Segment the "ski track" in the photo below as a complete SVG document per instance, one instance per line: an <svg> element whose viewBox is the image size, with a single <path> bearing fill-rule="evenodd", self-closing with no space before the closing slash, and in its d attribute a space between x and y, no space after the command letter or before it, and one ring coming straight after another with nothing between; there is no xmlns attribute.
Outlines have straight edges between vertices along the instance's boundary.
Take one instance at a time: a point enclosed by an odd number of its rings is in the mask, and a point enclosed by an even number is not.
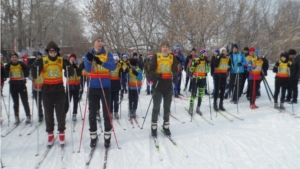
<svg viewBox="0 0 300 169"><path fill-rule="evenodd" d="M262 82L261 90L262 96L255 101L259 109L250 110L249 101L243 96L239 101L239 115L235 104L230 103L230 98L223 101L226 111L245 120L241 121L229 114L223 113L234 122L230 122L219 114L212 110L212 121L210 117L209 100L208 95L204 95L200 109L207 120L211 121L214 125L209 124L196 113L192 122L190 117L184 107L189 107L189 99L175 99L171 104L171 112L174 117L186 123L182 123L170 116L170 126L172 137L178 145L179 149L174 146L163 134L158 127L158 138L162 160L160 162L151 134L150 126L153 102L151 104L143 129L139 128L134 121L134 129L128 120L128 94L124 94L124 99L122 103L122 117L119 121L125 130L114 120L115 131L121 149L118 149L113 133L108 154L107 168L130 169L146 168L144 169L187 168L220 169L267 169L298 169L300 165L299 156L300 124L298 119L270 107L274 104L269 101ZM46 149L47 134L45 130L45 122L39 128L39 156L35 156L37 152L37 130L28 137L27 132L31 129L30 124L23 130L22 136L19 136L21 128L26 123L22 123L18 128L7 136L1 138L1 158L5 168L14 169L33 168L37 163ZM72 122L67 115L65 136L66 140L64 161L67 169L81 169L85 167L86 160L90 151L90 144L88 112L86 114L85 124L80 153L78 153L82 123L80 119L80 110L78 110L76 129L73 133L74 143L74 154L72 150L72 145L70 124ZM61 168L61 157L58 138L40 168L45 169ZM99 140L88 169L102 168L104 160L104 135L98 128ZM151 95L146 95L145 89L146 83L144 83L140 94L137 111L137 119L141 127L151 98ZM3 123L1 127L1 133L6 132L8 119L4 107L1 107ZM274 74L270 70L267 79L272 90L274 87ZM29 101L30 107L32 102L31 91L31 80L27 81ZM11 99L10 116L10 127L14 122L13 103ZM81 111L84 116L86 91L81 101ZM295 114L300 115L300 103L293 105ZM37 110L34 106L33 127L37 124ZM23 107L20 103L20 118L26 117ZM8 80L4 86L4 95L8 96ZM292 113L292 106L285 103L286 111ZM160 127L163 121L163 107L161 104ZM212 79L209 75L209 85L212 92ZM4 97L7 108L9 97ZM180 151L188 155L188 158L184 157ZM194 111L196 109L197 99L195 99ZM185 79L183 79L181 88L183 89ZM56 126L54 134L57 135ZM181 93L186 95L186 91ZM176 104L176 112L174 106Z"/></svg>

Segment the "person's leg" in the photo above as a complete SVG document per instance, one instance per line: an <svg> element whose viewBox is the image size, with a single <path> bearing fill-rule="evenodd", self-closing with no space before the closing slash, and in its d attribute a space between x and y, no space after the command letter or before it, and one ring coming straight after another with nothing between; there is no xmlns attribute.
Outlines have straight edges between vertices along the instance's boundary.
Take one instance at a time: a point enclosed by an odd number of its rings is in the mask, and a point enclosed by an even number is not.
<svg viewBox="0 0 300 169"><path fill-rule="evenodd" d="M15 117L19 117L19 90L18 88L11 85L10 88L10 93L13 101L13 105Z"/></svg>
<svg viewBox="0 0 300 169"><path fill-rule="evenodd" d="M45 116L46 128L46 132L53 132L54 130L54 107L56 96L55 97L52 93L48 94L50 93L42 93L42 96L43 100L42 98L44 109Z"/></svg>
<svg viewBox="0 0 300 169"><path fill-rule="evenodd" d="M74 89L72 93L74 94L72 94L73 100L73 114L77 114L78 110L79 95L79 89L75 89L75 91Z"/></svg>
<svg viewBox="0 0 300 169"><path fill-rule="evenodd" d="M28 100L28 94L27 90L26 85L21 86L19 87L20 95L21 100L25 111L25 113L27 117L32 115L30 115L30 110Z"/></svg>
<svg viewBox="0 0 300 169"><path fill-rule="evenodd" d="M64 107L65 93L64 91L60 91L62 92L58 92L54 94L52 94L56 97L54 98L55 104L54 102L55 106L55 109L57 121L58 131L60 132L64 132L65 128L66 130L65 125L66 115L64 111Z"/></svg>
<svg viewBox="0 0 300 169"><path fill-rule="evenodd" d="M89 124L90 126L89 131L92 132L96 132L97 130L96 115L99 109L100 96L101 90L102 89L97 89L91 88L88 96L89 102Z"/></svg>

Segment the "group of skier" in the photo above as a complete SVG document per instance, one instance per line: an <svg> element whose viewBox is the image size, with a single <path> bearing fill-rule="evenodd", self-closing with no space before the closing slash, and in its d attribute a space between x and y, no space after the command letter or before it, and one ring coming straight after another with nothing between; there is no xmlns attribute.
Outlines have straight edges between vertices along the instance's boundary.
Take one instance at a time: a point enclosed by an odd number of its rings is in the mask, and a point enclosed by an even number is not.
<svg viewBox="0 0 300 169"><path fill-rule="evenodd" d="M158 53L148 55L143 63L135 52L130 60L127 54L111 53L104 48L104 38L100 35L95 35L92 39L93 48L83 56L81 64L77 64L76 55L72 54L66 59L60 56L60 50L56 43L50 41L46 48L46 56L42 57L40 53L35 53L34 61L27 66L22 62L18 60L18 54L10 53L10 60L5 66L1 64L1 85L9 77L9 91L13 101L16 123L20 124L19 111L19 94L23 104L26 116L26 124L32 123L32 117L30 113L26 83L27 76L33 81L32 89L38 108L39 120L40 124L45 116L48 139L47 145L51 146L55 140L54 127L54 112L56 115L60 144L65 145L66 116L71 99L73 99L73 113L72 119L75 123L79 102L82 97L85 84L88 88L87 95L89 114L90 147L95 147L98 141L97 126L97 120L101 120L100 111L101 104L104 121L104 144L106 148L110 147L111 132L114 132L112 118L119 119L119 107L125 94L128 94L128 119L135 119L141 87L145 76L147 85L146 92L152 96L153 102L151 121L151 135L156 137L161 103L163 101L163 117L162 130L166 136L171 136L169 117L172 97L180 97L182 74L182 70L186 72L184 91L189 90L191 94L188 113L193 114L194 100L198 97L196 113L202 115L200 108L203 96L207 92L208 82L207 76L209 72L213 78L213 110L218 111L225 111L223 99L230 96L232 103L237 104L242 95L246 79L248 83L246 96L250 102L250 109L258 108L255 101L260 92L260 83L267 76L268 62L263 56L261 51L251 47L245 47L243 52L238 52L238 44L233 44L231 52L223 47L219 50L215 50L213 58L209 59L208 50L204 48L200 48L199 55L194 47L190 55L184 58L177 44L173 52L168 41L162 41ZM296 56L296 51L292 49L281 54L272 71L276 72L274 97L275 108L284 108L284 102L297 103L298 91L297 87L300 69L300 56ZM62 76L66 76L66 90L65 90ZM278 94L281 89L280 105L278 105ZM285 100L285 90L289 91ZM226 95L226 85L229 89Z"/></svg>

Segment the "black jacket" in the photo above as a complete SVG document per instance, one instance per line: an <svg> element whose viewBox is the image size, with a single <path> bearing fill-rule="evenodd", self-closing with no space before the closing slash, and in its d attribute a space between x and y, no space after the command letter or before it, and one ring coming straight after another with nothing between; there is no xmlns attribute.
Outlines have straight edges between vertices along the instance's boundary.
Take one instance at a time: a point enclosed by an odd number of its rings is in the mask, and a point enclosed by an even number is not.
<svg viewBox="0 0 300 169"><path fill-rule="evenodd" d="M290 61L292 61L292 65L290 67L290 74L291 80L298 80L300 77L300 55L297 56L293 59L290 58Z"/></svg>
<svg viewBox="0 0 300 169"><path fill-rule="evenodd" d="M19 61L18 62L14 64L11 62L7 63L5 66L5 78L10 78L10 66L12 65L16 65L20 64L22 68L22 71L24 79L22 80L10 80L9 83L13 85L24 85L26 82L26 77L28 77L29 73L28 68L23 62Z"/></svg>

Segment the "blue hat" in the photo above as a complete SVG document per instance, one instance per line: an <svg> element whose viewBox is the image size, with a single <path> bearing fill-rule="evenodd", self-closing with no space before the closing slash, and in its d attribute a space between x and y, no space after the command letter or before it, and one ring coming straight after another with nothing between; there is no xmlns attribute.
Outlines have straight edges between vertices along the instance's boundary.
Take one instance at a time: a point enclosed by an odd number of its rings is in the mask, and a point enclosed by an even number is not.
<svg viewBox="0 0 300 169"><path fill-rule="evenodd" d="M214 53L219 54L220 54L220 51L218 49L214 51Z"/></svg>
<svg viewBox="0 0 300 169"><path fill-rule="evenodd" d="M125 53L124 55L123 53L122 58L128 58L128 57Z"/></svg>
<svg viewBox="0 0 300 169"><path fill-rule="evenodd" d="M256 53L256 55L262 54L262 51L261 50L257 50Z"/></svg>
<svg viewBox="0 0 300 169"><path fill-rule="evenodd" d="M175 48L176 50L180 50L180 45L176 45Z"/></svg>
<svg viewBox="0 0 300 169"><path fill-rule="evenodd" d="M206 49L205 48L201 48L199 53L200 53L201 56L203 54L206 53Z"/></svg>
<svg viewBox="0 0 300 169"><path fill-rule="evenodd" d="M237 48L238 50L238 45L237 44L233 44L232 47L233 48Z"/></svg>

